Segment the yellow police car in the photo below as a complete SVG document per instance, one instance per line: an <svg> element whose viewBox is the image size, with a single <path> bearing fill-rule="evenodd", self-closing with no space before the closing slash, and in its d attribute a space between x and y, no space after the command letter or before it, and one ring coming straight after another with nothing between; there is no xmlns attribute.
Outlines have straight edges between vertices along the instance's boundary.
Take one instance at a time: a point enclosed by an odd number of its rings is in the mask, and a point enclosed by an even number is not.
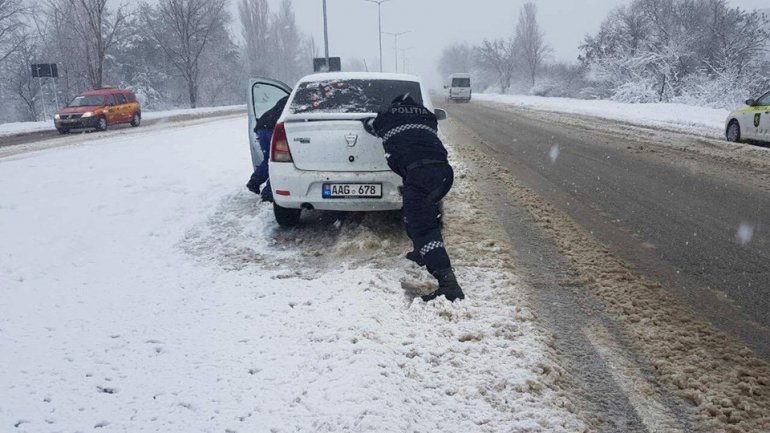
<svg viewBox="0 0 770 433"><path fill-rule="evenodd" d="M726 127L726 138L732 142L739 142L747 140L770 142L770 91L756 100L750 99L746 101L746 106L731 113L727 120Z"/></svg>

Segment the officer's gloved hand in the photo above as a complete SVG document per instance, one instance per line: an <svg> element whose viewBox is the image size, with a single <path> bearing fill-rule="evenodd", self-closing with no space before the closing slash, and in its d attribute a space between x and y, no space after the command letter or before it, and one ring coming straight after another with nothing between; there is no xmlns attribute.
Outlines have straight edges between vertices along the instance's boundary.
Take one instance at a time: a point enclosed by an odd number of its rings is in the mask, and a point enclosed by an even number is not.
<svg viewBox="0 0 770 433"><path fill-rule="evenodd" d="M362 120L364 127L365 130L370 134L377 137L378 135L374 127L374 122L376 118L367 118L369 119L364 119Z"/></svg>

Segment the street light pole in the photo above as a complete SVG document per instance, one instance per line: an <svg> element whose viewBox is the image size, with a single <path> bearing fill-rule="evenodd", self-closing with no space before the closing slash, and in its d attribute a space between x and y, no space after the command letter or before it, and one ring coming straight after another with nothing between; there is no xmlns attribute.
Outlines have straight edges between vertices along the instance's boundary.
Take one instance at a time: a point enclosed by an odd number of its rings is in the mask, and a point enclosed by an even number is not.
<svg viewBox="0 0 770 433"><path fill-rule="evenodd" d="M393 33L388 32L384 32L382 33L388 34L394 36L395 44L395 72L398 73L398 37L411 32L412 31L403 31L405 32Z"/></svg>
<svg viewBox="0 0 770 433"><path fill-rule="evenodd" d="M323 6L324 28L325 54L326 67L328 72L329 66L329 50L328 31L327 8L327 1L323 0Z"/></svg>
<svg viewBox="0 0 770 433"><path fill-rule="evenodd" d="M379 52L380 72L383 72L383 66L382 43L382 29L381 8L381 4L391 0L365 0L365 1L378 4L378 11L379 33L378 32L379 40Z"/></svg>

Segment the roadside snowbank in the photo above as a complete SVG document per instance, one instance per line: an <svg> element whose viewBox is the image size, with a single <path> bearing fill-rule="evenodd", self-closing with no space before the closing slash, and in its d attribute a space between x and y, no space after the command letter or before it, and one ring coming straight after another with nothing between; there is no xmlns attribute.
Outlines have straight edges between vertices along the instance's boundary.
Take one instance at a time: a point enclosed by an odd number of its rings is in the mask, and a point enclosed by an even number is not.
<svg viewBox="0 0 770 433"><path fill-rule="evenodd" d="M142 112L143 120L153 120L181 116L200 115L231 111L241 109L245 109L245 106L238 105L233 106L211 107L207 107L192 109L181 109L153 112ZM21 134L55 130L53 120L48 121L30 122L16 122L0 124L0 137Z"/></svg>
<svg viewBox="0 0 770 433"><path fill-rule="evenodd" d="M567 377L516 289L517 282L489 219L471 202L455 199L475 196L463 169L458 170L458 186L448 204L448 240L469 299L459 304L413 301L414 290L429 287L428 280L401 257L408 247L397 215L385 213L363 216L315 212L300 229L280 230L273 221L271 207L259 204L243 186L249 167L248 149L242 137L246 119L227 119L126 137L116 136L67 147L0 159L0 258L0 390L0 430L36 433L100 429L105 432L170 432L336 431L551 432L584 430L564 389Z"/></svg>
<svg viewBox="0 0 770 433"><path fill-rule="evenodd" d="M521 95L475 94L474 98L479 101L499 103L512 106L531 108L539 110L585 115L626 122L637 125L671 130L716 138L723 138L725 125L729 111L725 110L670 103L640 104L632 104L603 100L584 100L565 98L555 98Z"/></svg>

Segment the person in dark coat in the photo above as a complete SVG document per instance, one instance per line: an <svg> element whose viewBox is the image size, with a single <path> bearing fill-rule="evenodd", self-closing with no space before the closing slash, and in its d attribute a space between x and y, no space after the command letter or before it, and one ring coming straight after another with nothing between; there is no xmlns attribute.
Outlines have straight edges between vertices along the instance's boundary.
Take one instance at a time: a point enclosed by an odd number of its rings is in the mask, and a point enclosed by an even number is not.
<svg viewBox="0 0 770 433"><path fill-rule="evenodd" d="M397 98L374 118L364 122L367 131L382 139L389 168L403 178L403 210L407 233L413 243L413 251L407 254L407 258L426 268L437 280L440 287L434 292L421 298L427 302L443 295L450 301L464 298L464 294L456 279L444 242L441 230L441 212L439 204L452 187L454 176L453 170L447 159L447 152L437 134L437 118L432 112L407 94Z"/></svg>
<svg viewBox="0 0 770 433"><path fill-rule="evenodd" d="M277 102L275 106L263 114L255 126L254 131L257 137L263 156L262 162L255 170L246 186L250 191L261 196L262 201L271 202L273 201L272 191L269 180L269 175L268 164L270 156L270 148L273 132L278 121L288 101L288 95ZM264 188L259 189L264 184Z"/></svg>

